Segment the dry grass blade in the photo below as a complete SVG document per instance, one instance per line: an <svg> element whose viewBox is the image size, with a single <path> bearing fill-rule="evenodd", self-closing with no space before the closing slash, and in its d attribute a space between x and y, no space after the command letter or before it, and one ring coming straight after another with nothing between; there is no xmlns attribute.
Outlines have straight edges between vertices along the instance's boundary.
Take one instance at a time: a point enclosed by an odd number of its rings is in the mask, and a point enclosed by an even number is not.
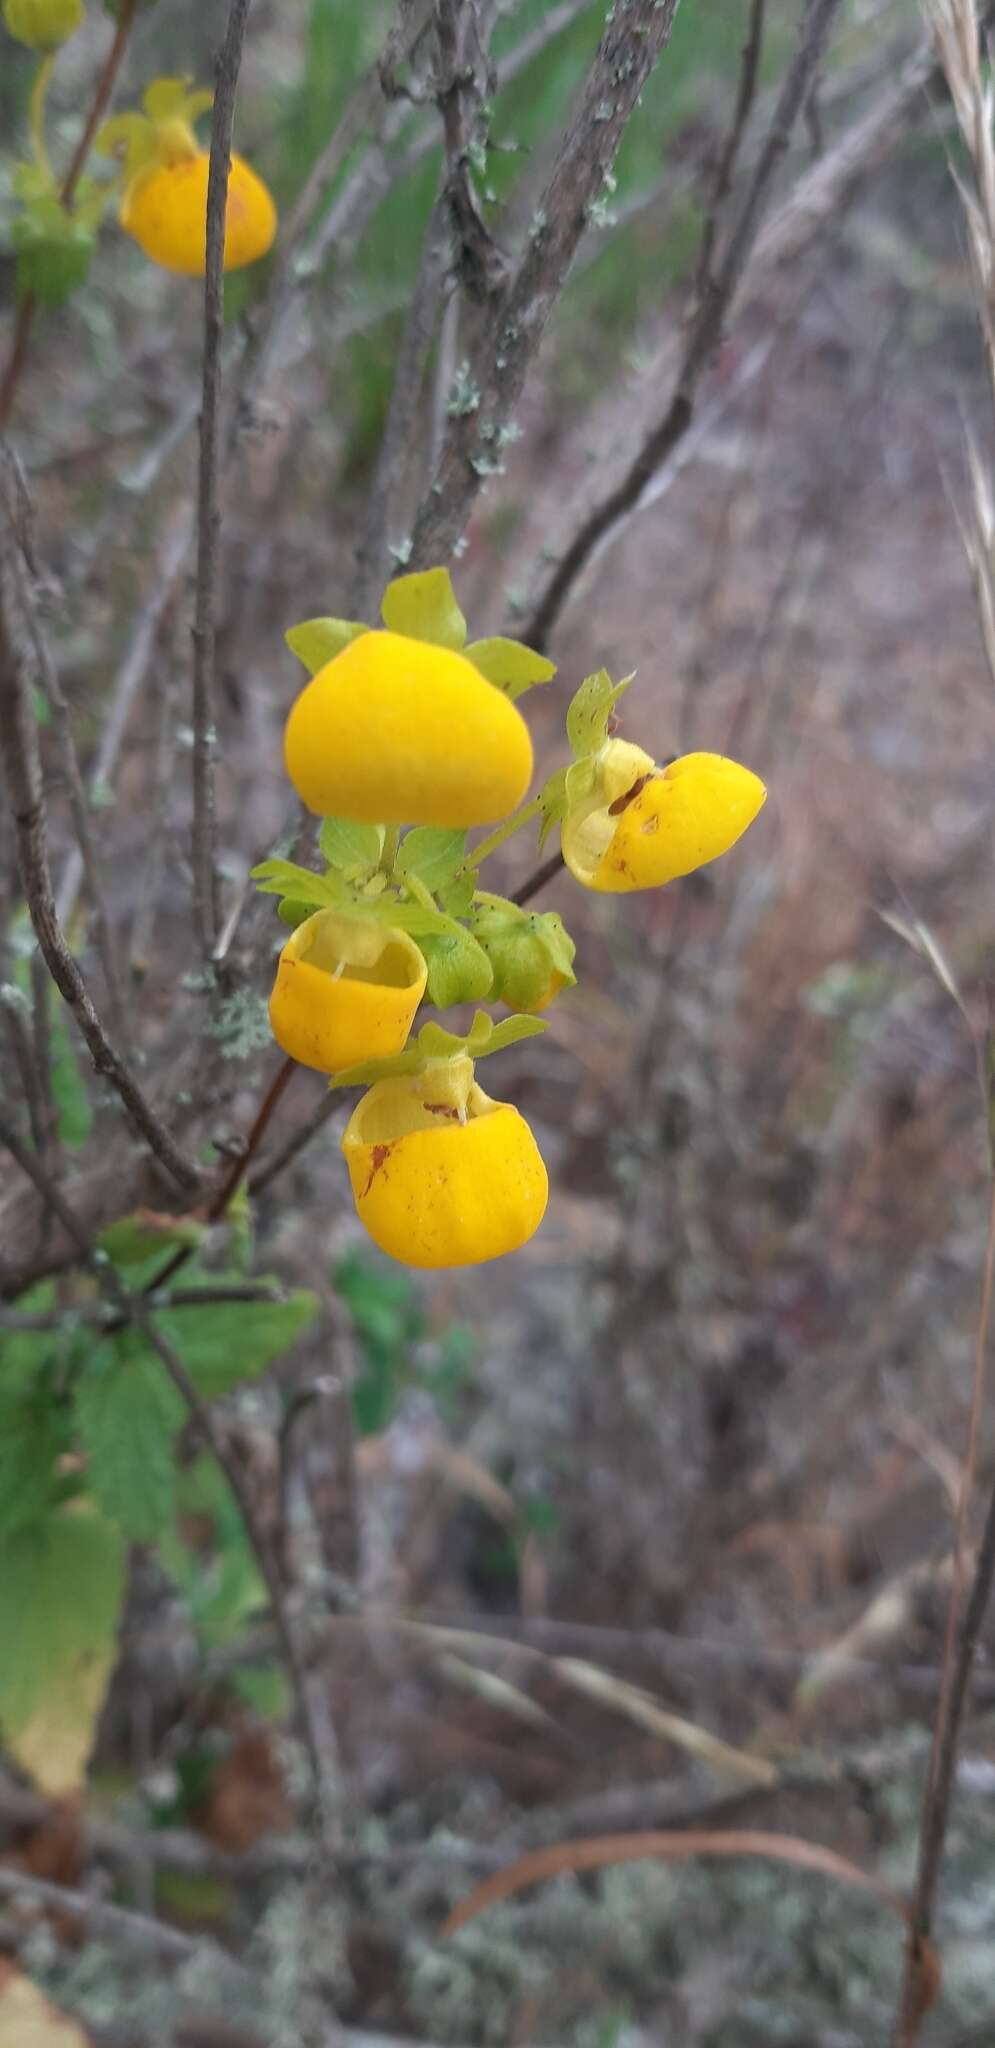
<svg viewBox="0 0 995 2048"><path fill-rule="evenodd" d="M566 1684L614 1709L653 1734L660 1736L688 1755L739 1782L768 1787L776 1783L779 1773L770 1762L727 1744L696 1724L661 1707L651 1694L583 1660L568 1658L553 1659L556 1673Z"/></svg>
<svg viewBox="0 0 995 2048"><path fill-rule="evenodd" d="M447 1939L495 1904L531 1886L562 1875L598 1870L637 1860L657 1860L680 1864L700 1859L759 1858L818 1873L873 1896L908 1925L910 1916L906 1902L877 1876L833 1850L791 1835L753 1830L712 1830L700 1829L626 1834L561 1843L527 1854L480 1883L449 1915L440 1933ZM939 1963L931 1951L931 1985L933 1998L940 1988Z"/></svg>

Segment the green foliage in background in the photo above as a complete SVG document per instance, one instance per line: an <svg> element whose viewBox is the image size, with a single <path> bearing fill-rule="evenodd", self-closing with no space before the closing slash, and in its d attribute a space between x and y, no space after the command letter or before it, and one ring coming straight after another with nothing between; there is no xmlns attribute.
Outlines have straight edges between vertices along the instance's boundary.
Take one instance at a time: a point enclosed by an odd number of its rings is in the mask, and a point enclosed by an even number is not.
<svg viewBox="0 0 995 2048"><path fill-rule="evenodd" d="M403 1393L413 1388L430 1394L445 1421L453 1421L460 1393L468 1383L475 1347L469 1326L454 1322L434 1331L428 1320L417 1285L409 1274L372 1255L359 1250L349 1252L336 1266L333 1277L337 1291L348 1308L359 1351L359 1368L351 1391L355 1423L360 1435L377 1434L389 1425Z"/></svg>

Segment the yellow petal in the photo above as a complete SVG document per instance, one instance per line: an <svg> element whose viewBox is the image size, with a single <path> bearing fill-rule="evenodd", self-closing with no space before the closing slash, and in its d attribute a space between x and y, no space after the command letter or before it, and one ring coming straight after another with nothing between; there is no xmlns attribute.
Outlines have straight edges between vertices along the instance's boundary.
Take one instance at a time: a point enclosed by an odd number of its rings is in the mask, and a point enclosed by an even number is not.
<svg viewBox="0 0 995 2048"><path fill-rule="evenodd" d="M511 813L525 795L532 773L532 747L527 725L513 704L460 653L393 633L373 631L352 642L307 684L290 711L285 736L286 769L299 795L313 812L366 822L419 823L457 828L490 823Z"/></svg>
<svg viewBox="0 0 995 2048"><path fill-rule="evenodd" d="M334 911L319 911L297 927L282 949L269 1007L272 1030L280 1047L300 1063L329 1074L369 1059L389 1056L402 1050L426 986L427 966L414 941L401 930L338 916Z"/></svg>
<svg viewBox="0 0 995 2048"><path fill-rule="evenodd" d="M145 166L129 186L121 208L121 224L151 260L173 273L202 277L206 263L206 215L209 154L201 150L178 161ZM268 189L242 158L232 155L227 205L224 262L225 270L239 269L265 255L274 240L277 224L276 208Z"/></svg>
<svg viewBox="0 0 995 2048"><path fill-rule="evenodd" d="M752 771L720 755L702 752L686 755L647 776L621 811L603 802L576 819L566 818L561 836L566 863L581 884L597 892L618 893L664 885L727 853L754 820L766 799L766 787Z"/></svg>
<svg viewBox="0 0 995 2048"><path fill-rule="evenodd" d="M377 1083L358 1103L342 1140L358 1215L376 1244L395 1259L420 1268L441 1268L482 1263L520 1248L537 1229L546 1208L549 1180L530 1127L513 1106L492 1101L473 1082L468 1089L463 1122L449 1090L435 1088L430 1073Z"/></svg>

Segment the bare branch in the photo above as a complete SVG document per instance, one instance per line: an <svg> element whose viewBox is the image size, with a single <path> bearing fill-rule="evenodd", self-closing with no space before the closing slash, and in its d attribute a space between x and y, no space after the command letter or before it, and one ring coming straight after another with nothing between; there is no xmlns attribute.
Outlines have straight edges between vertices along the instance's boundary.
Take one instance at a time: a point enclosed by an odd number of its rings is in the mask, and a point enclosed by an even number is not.
<svg viewBox="0 0 995 2048"><path fill-rule="evenodd" d="M192 718L193 817L192 850L194 917L202 949L207 957L212 953L220 919L219 883L216 866L214 776L214 663L220 522L217 500L221 430L222 366L221 355L224 321L224 245L235 99L250 0L231 0L225 38L218 60L212 122L206 217L206 257L197 518L197 567L193 634L194 654Z"/></svg>
<svg viewBox="0 0 995 2048"><path fill-rule="evenodd" d="M743 52L735 107L725 142L718 159L703 230L694 295L699 299L707 289L711 280L712 262L721 213L731 188L741 145L755 98L765 27L766 0L750 0L750 16L747 37Z"/></svg>
<svg viewBox="0 0 995 2048"><path fill-rule="evenodd" d="M485 476L489 473L575 253L588 223L589 210L604 189L623 133L641 91L671 33L679 0L632 0L613 9L569 121L542 202L535 215L520 266L493 311L472 367L479 396L472 408L452 418L434 480L424 498L414 528L411 565L415 568L446 560L463 529Z"/></svg>
<svg viewBox="0 0 995 2048"><path fill-rule="evenodd" d="M489 304L500 294L508 275L508 259L495 240L482 211L473 176L473 152L482 146L487 127L483 111L491 83L480 0L436 0L435 17L439 64L436 100L442 120L446 159L445 198L452 230L455 274L468 299L481 306Z"/></svg>
<svg viewBox="0 0 995 2048"><path fill-rule="evenodd" d="M543 647L570 589L600 539L638 499L660 464L665 461L690 425L698 386L720 342L726 318L754 245L770 186L813 85L840 0L808 0L798 50L785 78L757 164L718 265L705 281L667 409L644 442L620 483L591 510L553 570L530 619L526 634L531 644Z"/></svg>
<svg viewBox="0 0 995 2048"><path fill-rule="evenodd" d="M148 1101L126 1062L113 1046L91 1000L77 962L69 950L55 908L50 875L37 729L30 698L28 652L16 594L12 555L17 543L8 532L0 538L0 747L13 815L22 885L38 941L52 977L71 1008L99 1073L106 1076L155 1156L183 1189L198 1187L201 1174L177 1146L161 1117Z"/></svg>

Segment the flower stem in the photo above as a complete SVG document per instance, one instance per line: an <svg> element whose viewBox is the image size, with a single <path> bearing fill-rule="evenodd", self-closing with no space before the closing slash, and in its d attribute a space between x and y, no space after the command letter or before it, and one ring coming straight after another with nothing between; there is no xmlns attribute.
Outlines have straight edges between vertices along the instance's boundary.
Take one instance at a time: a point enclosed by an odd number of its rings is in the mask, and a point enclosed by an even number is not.
<svg viewBox="0 0 995 2048"><path fill-rule="evenodd" d="M470 851L467 857L466 866L476 868L520 829L541 813L542 799L537 797L502 824Z"/></svg>
<svg viewBox="0 0 995 2048"><path fill-rule="evenodd" d="M398 849L400 828L396 825L391 825L384 828L385 835L379 864L379 868L387 875L392 875Z"/></svg>
<svg viewBox="0 0 995 2048"><path fill-rule="evenodd" d="M42 58L35 75L30 97L30 129L36 162L46 179L54 183L54 179L45 139L45 101L55 62L55 52L51 51Z"/></svg>

